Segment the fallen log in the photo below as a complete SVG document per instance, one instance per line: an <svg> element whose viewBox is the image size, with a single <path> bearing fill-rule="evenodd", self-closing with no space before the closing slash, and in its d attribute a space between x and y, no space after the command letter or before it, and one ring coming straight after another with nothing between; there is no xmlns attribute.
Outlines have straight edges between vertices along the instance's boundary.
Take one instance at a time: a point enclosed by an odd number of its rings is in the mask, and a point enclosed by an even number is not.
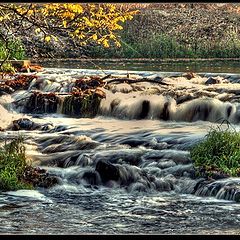
<svg viewBox="0 0 240 240"><path fill-rule="evenodd" d="M160 80L157 80L144 78L136 80L137 79L123 78L114 78L116 79L112 79L108 81L105 81L107 84L115 82L125 83L127 82L129 84L133 83L146 82L154 83L162 85L170 85L167 83L161 81L164 79L160 78Z"/></svg>

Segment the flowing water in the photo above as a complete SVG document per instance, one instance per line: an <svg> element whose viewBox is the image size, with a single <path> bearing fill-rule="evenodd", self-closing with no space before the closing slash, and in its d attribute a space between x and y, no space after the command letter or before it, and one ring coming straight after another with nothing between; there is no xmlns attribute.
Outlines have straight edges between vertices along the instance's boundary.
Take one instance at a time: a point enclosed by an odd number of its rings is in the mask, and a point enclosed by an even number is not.
<svg viewBox="0 0 240 240"><path fill-rule="evenodd" d="M240 74L228 72L222 73L202 73L190 80L181 77L179 71L141 71L107 70L103 72L99 70L75 69L69 68L45 68L44 72L38 73L38 82L33 80L28 90L0 96L1 127L6 127L15 119L27 117L39 124L49 124L46 130L28 130L0 132L1 139L11 138L20 134L24 136L28 156L36 166L41 166L60 179L60 184L48 189L24 190L0 193L0 233L49 234L78 234L82 233L119 234L131 233L160 234L239 234L240 212L240 178L228 178L218 180L200 187L202 180L196 177L189 154L189 149L203 139L209 129L227 120L239 131L240 112L238 100L240 89ZM74 85L74 81L82 75L109 74L122 77L129 73L133 78L146 77L150 79L161 77L166 85L152 84L148 82L129 84L125 83L110 84L106 91L106 98L102 99L97 116L93 118L84 118L62 114L64 101L60 101L56 113L23 113L27 97L36 88L44 92L56 91L62 93L69 92ZM212 85L204 84L209 76L218 76L219 83ZM106 175L111 175L110 180L105 180L101 172L103 167ZM118 175L112 175L116 170Z"/></svg>

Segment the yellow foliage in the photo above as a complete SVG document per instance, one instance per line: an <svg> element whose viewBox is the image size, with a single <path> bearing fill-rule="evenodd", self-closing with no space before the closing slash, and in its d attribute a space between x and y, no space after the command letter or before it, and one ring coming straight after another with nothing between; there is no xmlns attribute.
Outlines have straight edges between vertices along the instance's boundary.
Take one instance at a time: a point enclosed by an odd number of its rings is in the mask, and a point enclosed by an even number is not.
<svg viewBox="0 0 240 240"><path fill-rule="evenodd" d="M36 28L35 31L36 35L37 34L41 32L41 29L40 28Z"/></svg>
<svg viewBox="0 0 240 240"><path fill-rule="evenodd" d="M51 36L47 36L43 39L47 42L49 42L51 40Z"/></svg>
<svg viewBox="0 0 240 240"><path fill-rule="evenodd" d="M94 41L97 40L97 34L93 34L92 37L92 38Z"/></svg>
<svg viewBox="0 0 240 240"><path fill-rule="evenodd" d="M134 15L138 13L138 11L132 11L120 8L117 4L103 3L98 4L76 3L50 3L40 4L36 3L32 4L16 3L13 4L0 4L0 17L0 21L11 21L21 19L30 25L32 24L36 24L34 30L36 34L41 33L42 32L46 37L43 39L47 42L51 41L52 38L57 40L54 30L58 29L67 33L70 37L78 39L81 44L84 45L91 41L98 43L105 47L109 47L110 45L109 41L114 42L117 46L121 46L115 34L116 31L124 29L120 24L132 19Z"/></svg>

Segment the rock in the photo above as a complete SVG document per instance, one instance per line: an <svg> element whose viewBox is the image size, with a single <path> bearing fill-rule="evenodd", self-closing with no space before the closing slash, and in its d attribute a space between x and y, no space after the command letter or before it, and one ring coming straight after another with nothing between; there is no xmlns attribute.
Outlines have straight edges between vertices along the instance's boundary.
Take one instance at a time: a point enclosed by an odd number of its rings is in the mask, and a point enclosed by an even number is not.
<svg viewBox="0 0 240 240"><path fill-rule="evenodd" d="M237 202L240 202L240 192L236 192L234 196L234 200Z"/></svg>
<svg viewBox="0 0 240 240"><path fill-rule="evenodd" d="M14 120L12 124L8 129L15 131L22 130L35 130L40 129L38 130L48 131L50 129L50 125L52 124L44 124L42 125L35 123L31 120L27 118L21 118L17 120Z"/></svg>
<svg viewBox="0 0 240 240"><path fill-rule="evenodd" d="M149 100L144 100L142 103L142 109L139 115L138 119L143 119L147 117L150 110L150 104Z"/></svg>
<svg viewBox="0 0 240 240"><path fill-rule="evenodd" d="M188 73L184 73L183 72L182 77L188 78L186 79L190 80L198 75L192 72L186 72Z"/></svg>
<svg viewBox="0 0 240 240"><path fill-rule="evenodd" d="M211 77L209 77L205 83L205 85L215 84L219 84L221 81L218 79Z"/></svg>
<svg viewBox="0 0 240 240"><path fill-rule="evenodd" d="M82 179L83 179L88 183L91 185L95 185L94 186L99 184L101 180L100 179L99 173L95 171L88 171L84 173L82 177Z"/></svg>
<svg viewBox="0 0 240 240"><path fill-rule="evenodd" d="M34 125L33 121L29 120L31 119L25 118L20 118L22 119L15 120L13 121L12 130L16 131L19 130L32 130Z"/></svg>
<svg viewBox="0 0 240 240"><path fill-rule="evenodd" d="M0 87L0 96L4 95L5 94L10 94L14 92L14 89L11 87L5 84L1 84Z"/></svg>
<svg viewBox="0 0 240 240"><path fill-rule="evenodd" d="M28 166L25 170L23 177L23 181L31 184L35 187L39 187L48 188L60 183L60 179L58 177L49 175L49 173L44 169L42 169L38 167L34 168L30 166Z"/></svg>
<svg viewBox="0 0 240 240"><path fill-rule="evenodd" d="M187 101L193 100L195 97L193 95L189 94L187 95L181 96L176 99L176 103L179 104L183 103Z"/></svg>
<svg viewBox="0 0 240 240"><path fill-rule="evenodd" d="M111 180L117 181L120 180L120 176L119 169L115 166L107 161L99 160L96 165L96 167L95 169L99 174L103 183L106 183Z"/></svg>
<svg viewBox="0 0 240 240"><path fill-rule="evenodd" d="M221 179L227 178L231 176L228 174L223 173L218 171L211 171L212 175L211 174L211 178L216 180Z"/></svg>

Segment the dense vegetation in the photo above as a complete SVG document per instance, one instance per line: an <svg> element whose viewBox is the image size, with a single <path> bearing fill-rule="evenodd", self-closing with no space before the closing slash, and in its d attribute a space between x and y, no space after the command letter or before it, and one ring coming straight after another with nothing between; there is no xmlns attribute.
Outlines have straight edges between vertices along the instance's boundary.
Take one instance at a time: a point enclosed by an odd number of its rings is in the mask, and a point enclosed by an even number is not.
<svg viewBox="0 0 240 240"><path fill-rule="evenodd" d="M28 165L25 154L25 148L23 145L23 138L19 137L9 143L5 143L5 145L4 146L0 148L0 190L5 191L15 190L22 189L32 189L32 185L23 181L23 177L24 173L25 170Z"/></svg>
<svg viewBox="0 0 240 240"><path fill-rule="evenodd" d="M149 4L146 8L144 3L142 9L139 3L137 7L140 9L140 13L135 16L133 20L124 24L123 29L119 34L121 37L121 48L117 48L113 46L109 49L103 49L96 45L88 48L89 52L88 55L93 57L139 58L238 58L240 55L240 36L239 32L240 20L239 8L237 4L227 4L223 5L219 4L165 4Z"/></svg>
<svg viewBox="0 0 240 240"><path fill-rule="evenodd" d="M24 47L21 41L22 40L16 39L13 41L9 41L6 46L5 42L0 40L0 59L4 59L8 56L8 59L14 59L21 60L25 58L25 52ZM9 54L9 56L7 55Z"/></svg>
<svg viewBox="0 0 240 240"><path fill-rule="evenodd" d="M224 130L219 127L218 128L214 128L210 130L205 139L200 143L195 146L191 149L190 154L196 168L204 168L210 176L212 171L218 171L227 174L231 176L239 176L240 172L240 133L234 130L226 129Z"/></svg>

